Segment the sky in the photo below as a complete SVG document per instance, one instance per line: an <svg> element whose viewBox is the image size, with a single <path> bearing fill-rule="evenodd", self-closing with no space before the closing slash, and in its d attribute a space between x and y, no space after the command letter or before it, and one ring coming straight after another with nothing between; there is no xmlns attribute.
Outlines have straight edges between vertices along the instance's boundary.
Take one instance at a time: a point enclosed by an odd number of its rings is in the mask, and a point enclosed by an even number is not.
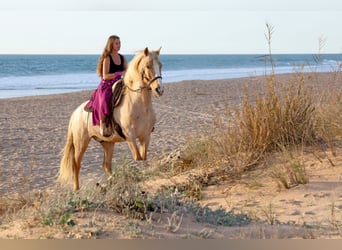
<svg viewBox="0 0 342 250"><path fill-rule="evenodd" d="M119 35L122 43L121 53L132 54L146 47L153 49L162 48L162 53L169 54L263 54L268 53L268 45L265 36L267 22L274 28L271 43L273 53L317 53L321 45L321 53L342 53L342 0L179 0L0 0L0 54L101 54L108 37L113 34ZM320 44L319 40L325 41Z"/></svg>

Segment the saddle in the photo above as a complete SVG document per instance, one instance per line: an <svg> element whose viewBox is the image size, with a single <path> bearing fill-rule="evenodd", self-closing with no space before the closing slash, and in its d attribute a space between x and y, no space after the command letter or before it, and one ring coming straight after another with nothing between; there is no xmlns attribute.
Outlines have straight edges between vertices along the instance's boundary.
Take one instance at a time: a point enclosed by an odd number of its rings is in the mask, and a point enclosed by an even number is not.
<svg viewBox="0 0 342 250"><path fill-rule="evenodd" d="M120 105L125 88L125 85L123 79L120 79L114 83L112 87L112 94L113 92L112 99L109 105L110 106L111 114L109 117L106 117L106 125L110 126L112 129L112 131L116 131L124 140L126 138L122 131L121 127L120 126L115 120L113 113L114 113L114 108L115 108ZM92 112L92 108L87 108L87 104L84 109L84 110L88 112Z"/></svg>
<svg viewBox="0 0 342 250"><path fill-rule="evenodd" d="M118 106L119 106L120 103L122 98L123 94L125 88L123 87L125 86L124 83L123 79L120 79L113 84L112 89L113 97L112 95L112 100L110 104L111 104L111 110L113 113L114 108Z"/></svg>

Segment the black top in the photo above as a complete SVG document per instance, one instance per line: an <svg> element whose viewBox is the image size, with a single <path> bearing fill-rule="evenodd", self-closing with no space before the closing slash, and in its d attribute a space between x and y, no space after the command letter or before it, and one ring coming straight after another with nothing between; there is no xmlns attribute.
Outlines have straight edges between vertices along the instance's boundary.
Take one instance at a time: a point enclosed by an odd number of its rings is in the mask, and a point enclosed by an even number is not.
<svg viewBox="0 0 342 250"><path fill-rule="evenodd" d="M121 62L120 65L115 64L115 62L113 60L111 55L109 56L110 60L110 66L109 73L113 73L121 71L124 71L124 59L122 55L120 54L119 54Z"/></svg>

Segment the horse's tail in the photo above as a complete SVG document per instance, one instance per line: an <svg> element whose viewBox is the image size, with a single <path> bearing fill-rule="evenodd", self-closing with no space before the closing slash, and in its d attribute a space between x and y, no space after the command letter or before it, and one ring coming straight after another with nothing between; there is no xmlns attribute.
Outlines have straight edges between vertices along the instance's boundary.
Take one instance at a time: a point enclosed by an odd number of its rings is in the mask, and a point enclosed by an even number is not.
<svg viewBox="0 0 342 250"><path fill-rule="evenodd" d="M62 151L63 156L60 164L60 168L58 180L61 183L65 183L71 180L71 179L73 175L75 164L75 150L73 141L72 124L72 120L71 118L69 124L68 128L67 141Z"/></svg>

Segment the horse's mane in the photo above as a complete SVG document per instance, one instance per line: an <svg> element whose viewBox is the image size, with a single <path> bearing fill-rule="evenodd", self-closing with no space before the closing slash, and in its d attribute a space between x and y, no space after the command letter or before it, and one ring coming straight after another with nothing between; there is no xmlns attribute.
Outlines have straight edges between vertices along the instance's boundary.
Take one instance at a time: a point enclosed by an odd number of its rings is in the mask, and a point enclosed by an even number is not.
<svg viewBox="0 0 342 250"><path fill-rule="evenodd" d="M139 69L140 64L143 59L145 56L145 51L147 48L146 49L138 52L132 59L129 63L126 74L125 73L124 83L131 87L133 82L138 82L142 80L141 69L142 68ZM148 56L154 58L157 56L157 52L155 51L149 51L148 54L149 52Z"/></svg>
<svg viewBox="0 0 342 250"><path fill-rule="evenodd" d="M126 74L124 79L125 83L126 84L131 86L133 82L141 80L141 72L139 72L139 65L144 56L144 51L141 51L137 53L129 63Z"/></svg>

